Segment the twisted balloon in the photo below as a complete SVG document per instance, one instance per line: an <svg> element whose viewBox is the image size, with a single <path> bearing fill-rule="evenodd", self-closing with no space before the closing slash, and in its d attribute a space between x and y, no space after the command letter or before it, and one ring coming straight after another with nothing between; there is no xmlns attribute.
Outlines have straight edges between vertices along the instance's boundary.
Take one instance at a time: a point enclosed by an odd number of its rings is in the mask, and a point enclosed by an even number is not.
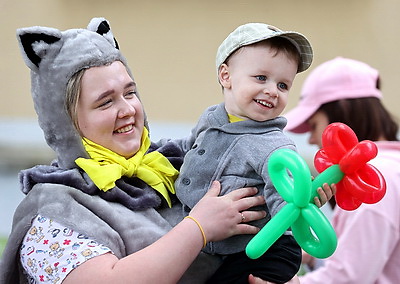
<svg viewBox="0 0 400 284"><path fill-rule="evenodd" d="M336 182L337 192L335 196L338 206L346 210L353 210L357 208L363 203L375 203L382 199L386 191L386 183L381 173L374 167L367 163L377 155L377 148L375 143L367 140L359 142L354 132L346 125L342 123L333 123L326 128L322 137L322 149L317 152L314 161L315 167L320 174L312 181L309 169L305 162L296 152L286 149L277 150L272 154L268 163L268 171L275 188L287 203L260 231L248 244L246 248L247 255L253 259L260 257L290 226L295 239L304 250L311 255L318 258L324 258L333 254L337 245L337 237L330 223L321 211L313 204L313 200L317 195L317 188L326 183L331 184Z"/></svg>

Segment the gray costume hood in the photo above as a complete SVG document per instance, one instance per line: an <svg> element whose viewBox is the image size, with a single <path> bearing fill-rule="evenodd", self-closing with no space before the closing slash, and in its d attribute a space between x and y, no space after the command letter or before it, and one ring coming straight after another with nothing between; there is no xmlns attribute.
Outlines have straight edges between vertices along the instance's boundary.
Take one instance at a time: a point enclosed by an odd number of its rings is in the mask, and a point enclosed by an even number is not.
<svg viewBox="0 0 400 284"><path fill-rule="evenodd" d="M89 158L84 148L79 135L65 108L65 97L67 83L73 74L82 69L109 64L119 59L128 69L125 59L119 50L118 45L113 35L108 21L103 18L93 18L86 29L71 29L64 31L40 26L17 29L17 38L26 64L31 70L31 90L35 108L38 118L39 124L43 131L48 145L56 152L58 160L58 167L68 169L77 167L74 161L79 157Z"/></svg>

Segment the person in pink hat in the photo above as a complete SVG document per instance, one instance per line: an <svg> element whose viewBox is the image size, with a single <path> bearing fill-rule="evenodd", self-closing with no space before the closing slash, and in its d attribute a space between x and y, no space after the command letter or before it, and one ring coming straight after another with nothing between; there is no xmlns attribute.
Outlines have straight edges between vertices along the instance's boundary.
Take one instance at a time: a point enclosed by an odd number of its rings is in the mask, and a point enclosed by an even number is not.
<svg viewBox="0 0 400 284"><path fill-rule="evenodd" d="M400 174L400 143L397 138L398 130L398 124L382 103L382 94L380 90L380 78L377 70L362 62L341 57L337 57L320 65L311 72L304 83L299 104L285 115L288 120L286 130L296 133L310 132L309 143L321 146L321 140L322 132L329 123L338 122L345 123L353 129L360 140L370 140L375 141L378 147L378 156L370 162L384 175L387 186L386 196L379 202L371 205L364 204L354 211L346 211L334 205L334 199L329 200L334 210L332 222L338 237L338 247L334 254L322 262L320 266L316 268L315 261L311 256L303 254L303 261L313 270L300 278L302 284L322 283L326 284L355 283L400 283L400 186L399 182Z"/></svg>

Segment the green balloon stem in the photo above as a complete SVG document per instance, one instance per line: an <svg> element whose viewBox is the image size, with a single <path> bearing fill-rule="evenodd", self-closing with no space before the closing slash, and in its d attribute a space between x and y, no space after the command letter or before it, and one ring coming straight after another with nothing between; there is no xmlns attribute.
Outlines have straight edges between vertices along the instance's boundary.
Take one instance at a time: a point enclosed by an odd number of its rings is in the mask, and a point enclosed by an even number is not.
<svg viewBox="0 0 400 284"><path fill-rule="evenodd" d="M258 258L267 251L270 247L291 225L300 215L300 209L293 204L289 203L282 208L249 242L246 247L246 253L249 258L254 259Z"/></svg>
<svg viewBox="0 0 400 284"><path fill-rule="evenodd" d="M329 184L336 183L340 182L343 178L344 174L340 169L339 165L337 164L336 164L329 167L317 176L312 182L311 193L310 202L313 202L314 197L318 196L317 189L317 188L321 187L325 183Z"/></svg>

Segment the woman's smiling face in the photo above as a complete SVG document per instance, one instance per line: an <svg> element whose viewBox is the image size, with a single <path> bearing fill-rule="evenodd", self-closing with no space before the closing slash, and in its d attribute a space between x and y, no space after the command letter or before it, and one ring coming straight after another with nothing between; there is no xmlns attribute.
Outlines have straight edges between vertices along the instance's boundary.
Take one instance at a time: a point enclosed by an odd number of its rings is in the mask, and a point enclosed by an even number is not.
<svg viewBox="0 0 400 284"><path fill-rule="evenodd" d="M84 137L127 158L132 157L139 149L141 144L141 140L144 124L144 112L142 104L136 95L136 84L129 75L124 65L119 61L115 61L110 65L90 68L86 70L82 78L81 84L80 95L77 106L77 116L79 130Z"/></svg>

